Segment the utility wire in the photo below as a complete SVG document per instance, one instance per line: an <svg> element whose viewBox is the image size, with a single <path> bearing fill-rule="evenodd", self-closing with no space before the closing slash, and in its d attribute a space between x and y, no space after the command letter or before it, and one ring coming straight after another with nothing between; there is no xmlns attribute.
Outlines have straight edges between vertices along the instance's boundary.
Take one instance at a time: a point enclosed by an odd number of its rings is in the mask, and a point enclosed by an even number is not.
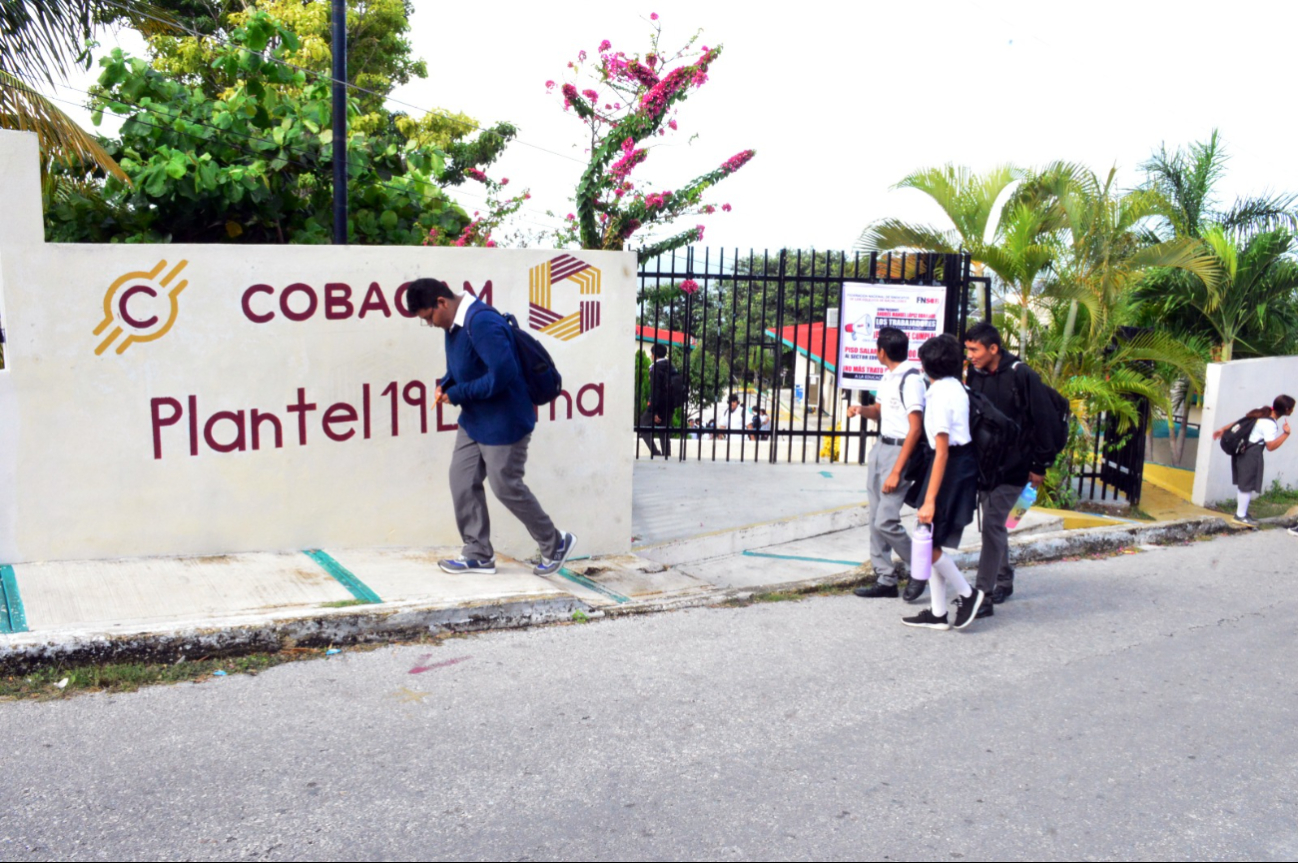
<svg viewBox="0 0 1298 863"><path fill-rule="evenodd" d="M463 127L504 138L500 134L475 122L454 119L443 109L431 110L396 99L390 96L349 82L336 79L330 74L300 66L273 56L269 56L212 34L203 34L187 28L178 22L169 20L130 8L115 0L102 0L107 4L182 31L197 39L209 39L219 44L257 55L261 58L333 83L339 83L350 89L369 94L391 103L443 118ZM524 146L584 165L581 159L531 143L515 137L515 141Z"/></svg>

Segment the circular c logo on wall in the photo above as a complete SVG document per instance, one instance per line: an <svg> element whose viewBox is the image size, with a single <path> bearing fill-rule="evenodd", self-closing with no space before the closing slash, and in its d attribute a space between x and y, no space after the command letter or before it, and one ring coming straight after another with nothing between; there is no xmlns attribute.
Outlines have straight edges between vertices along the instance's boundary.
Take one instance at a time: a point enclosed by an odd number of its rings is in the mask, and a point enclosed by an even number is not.
<svg viewBox="0 0 1298 863"><path fill-rule="evenodd" d="M563 254L532 268L529 274L529 324L530 328L562 340L571 340L600 325L600 308L601 274L600 270L570 255ZM566 282L571 282L578 290L578 302L576 310L565 315L556 309L556 292L562 297ZM570 304L564 304L562 308L572 308Z"/></svg>
<svg viewBox="0 0 1298 863"><path fill-rule="evenodd" d="M150 271L138 271L126 273L113 282L104 297L104 319L92 332L97 336L109 331L94 351L96 355L101 355L125 332L126 338L116 347L115 352L120 355L133 343L152 341L166 334L174 324L178 313L178 297L187 285L187 280L181 279L172 286L173 282L188 262L184 259L159 279L168 262L163 259Z"/></svg>

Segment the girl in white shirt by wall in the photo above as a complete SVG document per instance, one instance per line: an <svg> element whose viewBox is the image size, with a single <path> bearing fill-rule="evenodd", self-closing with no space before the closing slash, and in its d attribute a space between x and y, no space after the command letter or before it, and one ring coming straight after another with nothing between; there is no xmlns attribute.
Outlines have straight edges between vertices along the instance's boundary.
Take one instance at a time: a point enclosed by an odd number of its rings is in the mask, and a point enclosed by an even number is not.
<svg viewBox="0 0 1298 863"><path fill-rule="evenodd" d="M1249 412L1246 417L1256 420L1244 451L1231 457L1232 481L1238 488L1238 507L1233 523L1256 529L1258 521L1248 515L1248 509L1252 498L1263 491L1264 452L1273 451L1283 445L1290 435L1289 423L1284 420L1282 432L1278 421L1293 414L1295 399L1287 395L1279 395L1270 407L1264 407ZM1219 440L1234 421L1214 432L1214 440Z"/></svg>
<svg viewBox="0 0 1298 863"><path fill-rule="evenodd" d="M947 612L947 591L956 592L958 607L954 627L961 630L973 620L985 595L970 586L943 548L958 548L963 530L972 521L977 502L977 461L971 441L968 395L960 379L963 361L963 348L952 335L942 334L925 342L918 351L925 376L932 380L925 397L924 430L933 455L928 473L908 502L918 506L918 522L932 528L932 573L930 579L931 608L902 620L905 625L943 630L950 629Z"/></svg>

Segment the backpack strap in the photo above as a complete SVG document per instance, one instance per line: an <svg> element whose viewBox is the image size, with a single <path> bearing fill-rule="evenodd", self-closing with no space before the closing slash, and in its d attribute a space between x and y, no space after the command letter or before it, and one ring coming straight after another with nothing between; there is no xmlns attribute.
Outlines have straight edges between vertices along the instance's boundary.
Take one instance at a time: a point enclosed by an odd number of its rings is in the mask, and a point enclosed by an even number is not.
<svg viewBox="0 0 1298 863"><path fill-rule="evenodd" d="M904 373L899 385L899 395L903 408L907 408L905 397L905 386L908 378L919 373L918 369L911 368Z"/></svg>

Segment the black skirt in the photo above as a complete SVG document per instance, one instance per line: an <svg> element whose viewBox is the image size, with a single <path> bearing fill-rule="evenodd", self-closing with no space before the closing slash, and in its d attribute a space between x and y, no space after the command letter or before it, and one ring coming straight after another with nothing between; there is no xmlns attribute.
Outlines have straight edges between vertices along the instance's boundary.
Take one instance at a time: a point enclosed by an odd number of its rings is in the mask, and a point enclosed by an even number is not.
<svg viewBox="0 0 1298 863"><path fill-rule="evenodd" d="M976 456L972 445L948 447L948 459L942 482L935 501L935 512L932 529L934 547L958 548L964 528L972 521L977 507L977 484L978 472ZM913 484L905 502L917 509L924 504L931 475L932 465L931 460L922 482Z"/></svg>
<svg viewBox="0 0 1298 863"><path fill-rule="evenodd" d="M1264 458L1265 444L1253 444L1246 447L1244 451L1231 459L1232 482L1241 492L1258 493L1263 492Z"/></svg>

